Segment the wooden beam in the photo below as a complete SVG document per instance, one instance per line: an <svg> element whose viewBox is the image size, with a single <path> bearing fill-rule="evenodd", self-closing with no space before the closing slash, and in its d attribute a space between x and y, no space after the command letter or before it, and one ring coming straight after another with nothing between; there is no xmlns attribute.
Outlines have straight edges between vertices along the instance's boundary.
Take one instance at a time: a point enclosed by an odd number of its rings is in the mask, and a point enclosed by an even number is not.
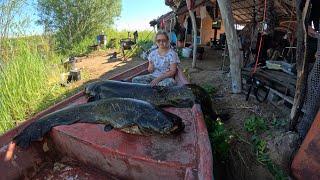
<svg viewBox="0 0 320 180"><path fill-rule="evenodd" d="M229 53L230 63L230 70L232 83L231 87L233 93L241 93L242 88L241 81L241 71L240 67L242 59L240 58L242 58L240 50L240 45L238 39L238 38L234 24L234 20L232 10L231 4L231 0L217 0L218 2L221 13L225 28L225 30L227 41Z"/></svg>
<svg viewBox="0 0 320 180"><path fill-rule="evenodd" d="M196 12L192 11L194 10L188 9L189 14L191 19L193 32L193 55L192 68L195 68L196 66L196 56L197 44L196 40L197 42L197 32L196 21L194 13ZM191 5L189 5L190 1L186 0L187 6L191 7Z"/></svg>
<svg viewBox="0 0 320 180"><path fill-rule="evenodd" d="M243 21L247 20L245 19L240 16L236 14L234 14L235 18L237 18Z"/></svg>
<svg viewBox="0 0 320 180"><path fill-rule="evenodd" d="M310 0L306 0L305 5L303 11L301 11L299 7L300 7L301 0L296 0L297 28L297 49L296 53L297 73L297 79L296 88L293 106L292 107L290 117L290 130L294 130L298 122L298 121L303 104L305 97L305 88L306 84L305 83L307 79L307 75L306 75L308 67L308 63L306 61L307 33L305 25L305 20L308 9L310 5Z"/></svg>

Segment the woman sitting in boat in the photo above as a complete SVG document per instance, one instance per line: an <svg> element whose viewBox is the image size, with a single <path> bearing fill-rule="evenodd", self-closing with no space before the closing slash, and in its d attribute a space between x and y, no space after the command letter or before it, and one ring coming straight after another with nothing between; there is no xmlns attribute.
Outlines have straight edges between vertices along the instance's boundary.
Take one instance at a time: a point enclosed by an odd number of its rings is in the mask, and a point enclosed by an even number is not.
<svg viewBox="0 0 320 180"><path fill-rule="evenodd" d="M177 69L177 64L181 62L180 61L178 56L176 52L170 48L169 38L167 33L162 31L160 31L156 34L156 38L155 38L158 48L154 50L149 54L148 59L149 60L148 71L150 74L139 76L136 77L132 79L132 82L136 83L149 84L152 86L172 86L176 84L174 77L176 73Z"/></svg>

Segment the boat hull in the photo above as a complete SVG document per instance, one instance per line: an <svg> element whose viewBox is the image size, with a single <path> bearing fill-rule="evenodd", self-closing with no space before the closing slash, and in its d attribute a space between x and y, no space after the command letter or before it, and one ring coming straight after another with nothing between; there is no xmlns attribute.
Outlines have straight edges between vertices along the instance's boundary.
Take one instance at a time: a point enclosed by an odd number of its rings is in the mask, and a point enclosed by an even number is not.
<svg viewBox="0 0 320 180"><path fill-rule="evenodd" d="M292 172L292 173L296 179L302 179L300 180L307 179L320 179L320 158L319 154L320 150L320 111L319 111L313 122L313 123L306 136L300 148L299 148L298 152L295 156L291 166Z"/></svg>
<svg viewBox="0 0 320 180"><path fill-rule="evenodd" d="M200 106L196 104L191 108L166 108L166 110L180 116L183 120L186 126L184 131L178 135L166 136L144 136L128 134L117 130L112 130L106 133L103 129L104 125L79 123L54 127L50 133L40 142L33 143L31 147L26 150L21 149L11 142L12 138L28 124L40 117L44 115L72 104L79 104L86 103L87 99L82 91L79 93L45 110L16 128L8 132L0 137L0 169L1 175L0 179L14 179L26 177L32 177L38 173L42 166L49 159L55 161L55 157L68 157L76 160L86 167L92 167L108 174L112 177L123 179L161 179L165 178L172 179L213 179L212 168L212 157L211 148L206 128ZM111 78L114 80L129 80L138 75L146 73L147 62ZM179 68L176 79L179 84L184 84L188 83ZM79 171L74 173L79 176Z"/></svg>

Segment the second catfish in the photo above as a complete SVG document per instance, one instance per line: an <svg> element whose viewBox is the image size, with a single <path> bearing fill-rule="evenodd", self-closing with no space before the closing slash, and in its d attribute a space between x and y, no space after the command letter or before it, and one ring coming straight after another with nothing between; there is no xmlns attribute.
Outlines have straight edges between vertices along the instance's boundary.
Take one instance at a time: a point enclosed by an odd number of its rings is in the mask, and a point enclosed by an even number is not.
<svg viewBox="0 0 320 180"><path fill-rule="evenodd" d="M131 98L143 100L161 107L170 107L187 108L191 108L195 103L200 104L202 110L205 116L209 116L212 120L216 120L218 116L213 110L212 106L212 102L210 97L208 93L201 87L197 85L191 84L187 84L179 86L167 87L157 86L151 87L150 85L109 80L105 80L101 81L97 81L90 84L86 87L85 92L89 97L89 101L96 101L101 99L114 98L114 97Z"/></svg>

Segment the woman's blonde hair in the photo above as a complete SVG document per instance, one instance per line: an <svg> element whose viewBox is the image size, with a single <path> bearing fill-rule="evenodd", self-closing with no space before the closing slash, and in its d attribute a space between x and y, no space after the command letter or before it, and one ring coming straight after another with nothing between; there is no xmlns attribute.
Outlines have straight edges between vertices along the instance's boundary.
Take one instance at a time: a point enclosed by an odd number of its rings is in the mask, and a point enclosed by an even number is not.
<svg viewBox="0 0 320 180"><path fill-rule="evenodd" d="M155 38L155 42L157 39L158 35L164 35L167 39L168 40L169 40L169 36L168 36L167 32L161 30L157 32Z"/></svg>

